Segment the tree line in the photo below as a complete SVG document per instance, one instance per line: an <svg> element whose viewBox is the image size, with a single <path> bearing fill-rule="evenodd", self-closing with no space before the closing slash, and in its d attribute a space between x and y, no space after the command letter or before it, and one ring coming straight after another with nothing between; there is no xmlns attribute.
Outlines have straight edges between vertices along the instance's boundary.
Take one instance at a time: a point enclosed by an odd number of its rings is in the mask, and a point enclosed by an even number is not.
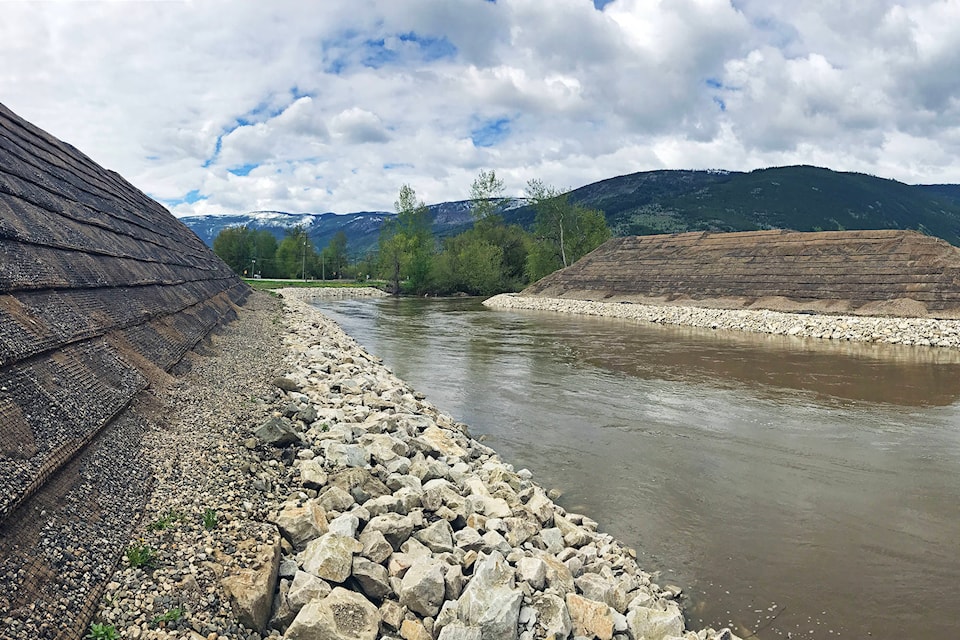
<svg viewBox="0 0 960 640"><path fill-rule="evenodd" d="M370 277L386 281L388 289L394 293L446 295L458 293L482 295L516 291L558 269L568 266L609 238L611 234L602 212L570 202L567 194L538 180L527 182L526 197L536 212L532 229L528 231L515 224L507 224L500 213L506 203L503 181L492 171L481 171L471 186L470 200L473 223L471 228L457 235L439 240L434 236L428 209L409 184L401 186L395 206L397 216L383 224L376 251L351 264L347 257L346 236L341 231L318 255L303 228L295 228L278 244L270 233L242 227L223 230L214 241L214 251L238 273L266 277L309 278Z"/></svg>
<svg viewBox="0 0 960 640"><path fill-rule="evenodd" d="M304 226L293 227L280 242L269 231L253 229L248 226L224 228L213 241L213 251L238 274L244 277L281 278L294 279L338 279L345 276L350 263L347 251L347 235L342 231L338 232L324 249L318 253Z"/></svg>

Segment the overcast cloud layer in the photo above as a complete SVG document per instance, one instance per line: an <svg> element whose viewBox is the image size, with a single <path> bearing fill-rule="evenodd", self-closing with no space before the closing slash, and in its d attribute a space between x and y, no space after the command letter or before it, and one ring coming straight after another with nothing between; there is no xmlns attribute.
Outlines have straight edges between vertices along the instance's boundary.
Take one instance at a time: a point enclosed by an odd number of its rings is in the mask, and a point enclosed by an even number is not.
<svg viewBox="0 0 960 640"><path fill-rule="evenodd" d="M495 169L517 196L531 177L561 187L574 187L616 175L659 168L719 168L740 170L801 163L869 173L912 183L960 182L960 0L827 2L822 0L351 0L140 2L0 2L0 102L119 173L179 215L271 209L298 212L391 210L400 185L408 182L425 202L464 199L479 169Z"/></svg>

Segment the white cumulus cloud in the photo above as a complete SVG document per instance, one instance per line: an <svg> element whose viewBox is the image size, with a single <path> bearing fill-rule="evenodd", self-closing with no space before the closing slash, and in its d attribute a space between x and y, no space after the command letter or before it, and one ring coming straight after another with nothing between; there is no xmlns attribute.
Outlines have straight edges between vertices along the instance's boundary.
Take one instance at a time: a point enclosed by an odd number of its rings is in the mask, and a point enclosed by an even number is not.
<svg viewBox="0 0 960 640"><path fill-rule="evenodd" d="M853 3L775 0L614 0L597 9L591 0L328 0L324 2L231 0L143 2L34 2L4 1L0 33L0 102L121 174L180 214L270 209L319 212L391 209L401 183L410 183L425 201L463 199L479 169L495 169L518 195L531 177L566 188L629 172L666 168L745 169L802 162L865 172L911 182L960 182L960 37L960 0L863 0Z"/></svg>

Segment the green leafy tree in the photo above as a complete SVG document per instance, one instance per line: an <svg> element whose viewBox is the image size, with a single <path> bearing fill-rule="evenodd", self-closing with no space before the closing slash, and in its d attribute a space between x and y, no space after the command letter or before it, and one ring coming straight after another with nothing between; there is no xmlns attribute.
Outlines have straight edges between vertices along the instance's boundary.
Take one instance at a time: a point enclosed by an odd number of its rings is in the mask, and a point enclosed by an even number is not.
<svg viewBox="0 0 960 640"><path fill-rule="evenodd" d="M423 202L418 200L415 191L407 184L401 187L395 206L398 216L382 226L379 242L380 272L391 282L391 288L394 293L399 293L401 280L406 280L411 291L415 293L422 293L428 290L435 243L431 229L429 212Z"/></svg>
<svg viewBox="0 0 960 640"><path fill-rule="evenodd" d="M278 244L276 239L273 234L265 230L257 230L252 232L252 240L253 252L251 268L251 276L259 274L269 278L277 276L275 260Z"/></svg>
<svg viewBox="0 0 960 640"><path fill-rule="evenodd" d="M341 230L336 233L327 246L321 253L320 257L321 263L321 273L324 278L341 278L343 270L348 264L347 245L348 240L345 232Z"/></svg>
<svg viewBox="0 0 960 640"><path fill-rule="evenodd" d="M281 276L288 278L301 278L305 279L315 277L318 263L315 249L304 226L296 226L288 231L286 237L280 242L276 254L276 264Z"/></svg>
<svg viewBox="0 0 960 640"><path fill-rule="evenodd" d="M376 251L372 250L366 254L354 265L353 269L357 282L364 282L372 278L377 276L380 270L380 262L379 257Z"/></svg>
<svg viewBox="0 0 960 640"><path fill-rule="evenodd" d="M213 251L235 272L242 275L251 265L252 243L250 231L247 226L241 227L228 227L220 231L213 241Z"/></svg>
<svg viewBox="0 0 960 640"><path fill-rule="evenodd" d="M496 176L495 170L486 171L482 169L472 184L470 194L471 212L476 221L481 221L498 214L503 202L504 182Z"/></svg>
<svg viewBox="0 0 960 640"><path fill-rule="evenodd" d="M519 290L525 283L525 269L529 243L528 235L519 225L506 225L499 213L505 202L503 181L497 177L494 170L482 170L472 184L470 195L472 213L475 220L473 228L445 242L443 259L436 275L443 292L459 291L480 295Z"/></svg>
<svg viewBox="0 0 960 640"><path fill-rule="evenodd" d="M503 252L501 248L488 242L474 229L446 239L444 243L444 251L435 259L433 280L437 293L466 293L474 295L488 295L503 291Z"/></svg>
<svg viewBox="0 0 960 640"><path fill-rule="evenodd" d="M229 227L221 230L214 240L213 245L214 252L239 275L251 277L256 273L267 272L268 277L273 275L274 261L277 248L277 241L270 232L263 230L254 230L247 226L240 227Z"/></svg>
<svg viewBox="0 0 960 640"><path fill-rule="evenodd" d="M536 210L532 242L527 261L527 274L533 282L560 268L565 268L610 238L611 234L602 212L586 208L570 202L567 195L535 178L527 183L527 195Z"/></svg>

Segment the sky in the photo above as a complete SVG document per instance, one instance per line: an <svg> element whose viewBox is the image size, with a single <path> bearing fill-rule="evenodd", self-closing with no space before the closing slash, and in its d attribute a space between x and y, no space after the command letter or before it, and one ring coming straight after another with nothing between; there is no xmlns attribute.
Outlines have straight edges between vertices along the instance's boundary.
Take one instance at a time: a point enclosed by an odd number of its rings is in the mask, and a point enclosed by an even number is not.
<svg viewBox="0 0 960 640"><path fill-rule="evenodd" d="M466 199L480 170L494 170L504 181L507 195L520 195L531 178L564 190L622 174L659 169L749 169L805 163L916 183L960 183L960 0L495 0L270 0L40 1L0 0L0 103L117 172L178 215L275 210L294 212L392 211L400 186L408 183L426 203Z"/></svg>

